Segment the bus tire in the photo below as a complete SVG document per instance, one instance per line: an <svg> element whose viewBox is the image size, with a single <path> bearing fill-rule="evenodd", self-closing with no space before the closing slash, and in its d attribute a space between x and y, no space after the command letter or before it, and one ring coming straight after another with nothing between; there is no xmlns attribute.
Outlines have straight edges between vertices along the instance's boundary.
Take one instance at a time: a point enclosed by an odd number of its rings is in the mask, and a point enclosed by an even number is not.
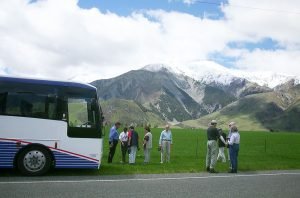
<svg viewBox="0 0 300 198"><path fill-rule="evenodd" d="M40 146L31 146L27 148L26 148L22 151L21 152L17 160L17 165L18 169L23 175L32 176L37 176L45 174L50 168L51 166L52 159L51 155L47 149Z"/></svg>

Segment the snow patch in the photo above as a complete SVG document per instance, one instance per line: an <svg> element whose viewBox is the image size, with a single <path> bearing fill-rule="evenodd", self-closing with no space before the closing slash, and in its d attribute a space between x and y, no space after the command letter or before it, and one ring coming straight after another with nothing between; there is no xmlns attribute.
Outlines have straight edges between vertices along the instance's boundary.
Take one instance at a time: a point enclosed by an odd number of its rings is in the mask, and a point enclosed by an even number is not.
<svg viewBox="0 0 300 198"><path fill-rule="evenodd" d="M295 79L295 84L300 84L300 77L292 76L270 72L256 72L244 71L225 67L219 64L212 61L199 61L181 65L172 65L172 66L164 64L154 64L148 65L142 68L144 70L155 72L166 70L180 76L187 76L191 78L206 84L215 83L217 84L228 85L232 82L237 79L245 79L253 83L256 83L261 86L265 86L271 88L273 88L281 84L283 84L290 80Z"/></svg>

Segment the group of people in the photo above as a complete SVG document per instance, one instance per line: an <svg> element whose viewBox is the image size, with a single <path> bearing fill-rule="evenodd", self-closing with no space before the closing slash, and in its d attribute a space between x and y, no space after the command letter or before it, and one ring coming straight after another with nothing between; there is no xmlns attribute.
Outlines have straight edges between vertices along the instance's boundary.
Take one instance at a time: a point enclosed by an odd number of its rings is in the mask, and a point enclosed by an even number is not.
<svg viewBox="0 0 300 198"><path fill-rule="evenodd" d="M226 163L225 148L228 148L228 159L230 163L229 173L237 173L238 167L238 158L240 139L240 135L236 126L234 122L229 122L229 131L228 136L224 133L222 129L217 129L217 120L212 120L207 130L207 143L206 164L206 168L208 172L213 173L218 173L215 169L216 163L219 160ZM139 142L139 135L132 125L128 129L126 126L123 130L119 135L118 130L122 124L120 122L116 122L110 130L109 139L109 148L108 163L112 163L113 158L118 144L120 141L121 147L122 159L121 163L126 163L126 157L128 152L129 164L135 164L136 160L136 154L139 149L140 151ZM159 140L159 148L158 148L161 153L161 159L159 163L170 162L171 145L173 144L172 135L169 125L166 125L165 129L161 132ZM144 129L144 136L142 140L144 155L144 163L149 163L151 154L152 146L152 134L150 129L147 125Z"/></svg>
<svg viewBox="0 0 300 198"><path fill-rule="evenodd" d="M229 169L229 173L237 173L238 167L238 158L240 139L240 135L237 128L235 123L234 122L230 122L228 126L229 126L229 132L227 138L226 135L222 129L218 129L217 126L217 122L216 120L212 120L207 130L207 145L206 164L206 168L208 172L213 173L218 173L215 169L216 162L219 160L223 161L221 162L226 162L225 149L227 147L229 151L228 152L229 163L230 165ZM218 140L218 145L217 143ZM219 145L219 150L218 148Z"/></svg>
<svg viewBox="0 0 300 198"><path fill-rule="evenodd" d="M130 125L129 130L126 126L123 130L119 135L118 130L122 124L120 122L116 122L110 130L109 139L109 148L108 163L112 163L118 143L120 142L121 148L122 159L121 163L126 163L126 157L128 152L128 160L129 164L135 164L136 160L136 154L139 149L140 151L139 142L139 135L132 125L131 127ZM160 163L170 162L170 158L171 146L173 142L172 139L172 134L169 125L166 125L165 130L162 131L159 140L159 149L161 153L161 159ZM144 136L142 142L144 154L144 163L146 164L150 162L150 159L152 147L152 135L150 127L146 126L144 129Z"/></svg>

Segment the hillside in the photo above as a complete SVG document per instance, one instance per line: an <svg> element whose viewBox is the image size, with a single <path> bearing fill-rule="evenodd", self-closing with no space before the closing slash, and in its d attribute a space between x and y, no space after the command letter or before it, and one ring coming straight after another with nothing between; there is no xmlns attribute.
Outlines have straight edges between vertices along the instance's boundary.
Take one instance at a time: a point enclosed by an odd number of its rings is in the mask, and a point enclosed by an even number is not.
<svg viewBox="0 0 300 198"><path fill-rule="evenodd" d="M147 110L140 105L135 102L131 100L117 99L111 99L113 100L104 101L100 101L101 106L104 113L105 119L105 120L109 126L114 122L117 121L122 121L122 124L129 126L130 125L138 126L142 126L146 124L149 125L149 124L153 127L159 126L163 126L165 123L161 118L154 113Z"/></svg>
<svg viewBox="0 0 300 198"><path fill-rule="evenodd" d="M282 88L272 92L257 94L245 97L229 105L217 112L208 115L196 120L191 120L182 122L182 125L186 127L206 127L210 120L217 119L220 127L227 128L227 124L231 121L235 121L241 130L260 130L277 131L281 130L286 131L300 131L299 116L300 118L300 86L298 85L287 88L286 85L282 85L288 89L283 92Z"/></svg>
<svg viewBox="0 0 300 198"><path fill-rule="evenodd" d="M269 89L250 82L244 79L233 78L231 82L227 82L227 84L223 84L212 82L210 84L206 84L206 82L201 82L183 74L176 73L170 68L163 65L159 65L153 69L153 65L150 65L138 70L128 72L115 78L95 81L90 84L94 85L98 90L98 94L101 100L122 99L135 101L149 111L154 113L164 120L172 122L180 122L192 119L196 119L219 110L242 97L256 93L264 92L268 92Z"/></svg>
<svg viewBox="0 0 300 198"><path fill-rule="evenodd" d="M183 83L167 70L163 70L159 72L152 72L141 70L131 71L113 79L95 81L95 82L90 83L98 88L98 93L101 99L105 100L116 99L121 99L132 100L140 104L149 111L155 112L162 119L184 121L182 120L197 118L197 116L207 114L207 112L192 98L177 85Z"/></svg>
<svg viewBox="0 0 300 198"><path fill-rule="evenodd" d="M203 74L197 72L198 80L189 76L184 73L164 65L149 65L139 70L133 70L114 78L94 81L91 84L97 87L99 98L102 104L107 121L112 122L117 120L129 124L134 123L140 125L147 123L160 126L167 122L182 127L197 127L206 128L208 122L212 119L217 119L222 127L226 127L227 123L232 120L238 122L241 128L247 130L266 130L275 131L279 130L296 131L300 131L296 117L300 117L299 110L299 101L300 97L299 78L294 78L286 77L287 81L276 86L275 82L283 82L284 76L277 75L273 76L270 82L274 88L251 82L245 78L241 78L232 75L226 71L210 71ZM257 77L256 82L260 82Z"/></svg>

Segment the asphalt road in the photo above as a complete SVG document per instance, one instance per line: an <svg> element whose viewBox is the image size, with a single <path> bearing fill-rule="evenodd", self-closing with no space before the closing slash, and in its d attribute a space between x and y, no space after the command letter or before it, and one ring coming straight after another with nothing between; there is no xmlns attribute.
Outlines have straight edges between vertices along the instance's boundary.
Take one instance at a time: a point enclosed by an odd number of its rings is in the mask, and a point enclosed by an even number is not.
<svg viewBox="0 0 300 198"><path fill-rule="evenodd" d="M216 174L212 175L207 173L187 174L153 175L115 176L62 176L32 177L0 177L0 198L21 197L52 197L50 198L59 197L85 197L89 198L94 197L118 197L122 198L145 197L173 197L182 197L186 198L191 197L216 197L220 198L233 197L286 197L300 197L300 190L299 186L300 180L300 171L287 171L265 172L230 174Z"/></svg>

